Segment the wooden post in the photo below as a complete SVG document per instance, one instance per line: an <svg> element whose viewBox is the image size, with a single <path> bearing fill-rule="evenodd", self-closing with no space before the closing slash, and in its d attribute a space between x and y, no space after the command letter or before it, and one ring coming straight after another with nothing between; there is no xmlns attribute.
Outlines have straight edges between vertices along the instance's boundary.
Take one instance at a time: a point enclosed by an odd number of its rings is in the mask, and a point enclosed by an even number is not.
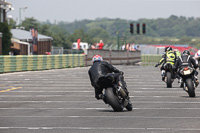
<svg viewBox="0 0 200 133"><path fill-rule="evenodd" d="M127 64L129 64L129 50L127 50Z"/></svg>
<svg viewBox="0 0 200 133"><path fill-rule="evenodd" d="M85 60L84 58L85 62L85 67L87 67L87 54L85 54Z"/></svg>
<svg viewBox="0 0 200 133"><path fill-rule="evenodd" d="M112 64L111 60L112 62L112 49L110 49L109 54L109 60L110 64Z"/></svg>

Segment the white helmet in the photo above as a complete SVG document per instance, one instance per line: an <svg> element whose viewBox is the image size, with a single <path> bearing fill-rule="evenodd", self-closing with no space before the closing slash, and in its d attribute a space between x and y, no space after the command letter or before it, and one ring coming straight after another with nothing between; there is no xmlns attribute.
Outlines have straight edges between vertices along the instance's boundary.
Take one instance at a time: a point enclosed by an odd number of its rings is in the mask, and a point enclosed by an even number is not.
<svg viewBox="0 0 200 133"><path fill-rule="evenodd" d="M195 53L194 57L195 59L199 59L200 57L200 50L199 50Z"/></svg>
<svg viewBox="0 0 200 133"><path fill-rule="evenodd" d="M103 61L103 59L101 55L94 55L92 59L93 64L95 61Z"/></svg>

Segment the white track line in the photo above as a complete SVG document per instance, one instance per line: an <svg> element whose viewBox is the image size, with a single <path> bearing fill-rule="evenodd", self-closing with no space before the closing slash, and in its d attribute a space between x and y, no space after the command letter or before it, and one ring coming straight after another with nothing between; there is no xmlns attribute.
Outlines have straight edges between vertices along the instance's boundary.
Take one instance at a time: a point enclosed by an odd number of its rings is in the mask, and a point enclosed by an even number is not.
<svg viewBox="0 0 200 133"><path fill-rule="evenodd" d="M98 103L102 101L93 100L95 101L0 101L0 103ZM136 104L138 103L145 104L149 104L153 103L158 104L200 104L200 102L179 102L167 101L161 102L163 101L133 101L131 102Z"/></svg>
<svg viewBox="0 0 200 133"><path fill-rule="evenodd" d="M152 127L151 129L151 127L145 128L130 128L124 127L126 128L114 127L0 127L0 129L24 129L37 130L41 129L42 130L60 129L77 130L124 130L122 131L127 130L155 130L159 131L157 130L164 131L200 131L200 128L156 128Z"/></svg>
<svg viewBox="0 0 200 133"><path fill-rule="evenodd" d="M137 116L0 116L0 118L130 118L145 119L200 119L200 117L159 117L155 116L157 117L153 117Z"/></svg>
<svg viewBox="0 0 200 133"><path fill-rule="evenodd" d="M65 93L94 93L94 91L47 91L49 90L41 91L26 91L28 90L24 91L18 90L16 91L9 91L9 93L33 93L31 92L38 93L36 92L43 93L60 93L58 92ZM173 93L178 94L186 93L186 92L182 90L183 91L130 91L128 92L137 93L156 93L157 94L162 93L173 94L171 93L175 94ZM196 94L200 94L200 92L196 92Z"/></svg>
<svg viewBox="0 0 200 133"><path fill-rule="evenodd" d="M81 97L87 97L94 98L94 96L92 95L70 95L72 94L66 95L67 94L63 95L0 95L0 99L2 97L10 98L11 97L74 97L72 98ZM140 95L142 96L129 96L132 98L179 98L183 96L184 95L174 96L159 96L161 95L153 96L154 95L150 96L144 96ZM195 97L197 98L192 98L195 99L199 99L200 97ZM184 96L189 97L186 93Z"/></svg>

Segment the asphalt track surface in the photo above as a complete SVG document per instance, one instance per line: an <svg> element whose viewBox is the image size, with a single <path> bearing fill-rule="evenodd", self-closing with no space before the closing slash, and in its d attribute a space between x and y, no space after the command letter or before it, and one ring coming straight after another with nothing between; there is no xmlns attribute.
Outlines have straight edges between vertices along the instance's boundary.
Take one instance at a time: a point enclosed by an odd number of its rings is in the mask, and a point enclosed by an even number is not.
<svg viewBox="0 0 200 133"><path fill-rule="evenodd" d="M114 112L111 107L105 104L100 100L96 100L94 97L94 91L90 84L88 73L89 67L39 71L21 72L2 74L0 74L0 133L123 133L200 133L200 92L198 87L196 91L197 98L189 98L187 93L180 88L176 79L174 82L172 88L166 88L165 82L161 82L160 72L158 68L141 66L123 66L121 65L116 67L124 72L125 79L128 87L133 105L133 111L127 111L126 109L122 112Z"/></svg>

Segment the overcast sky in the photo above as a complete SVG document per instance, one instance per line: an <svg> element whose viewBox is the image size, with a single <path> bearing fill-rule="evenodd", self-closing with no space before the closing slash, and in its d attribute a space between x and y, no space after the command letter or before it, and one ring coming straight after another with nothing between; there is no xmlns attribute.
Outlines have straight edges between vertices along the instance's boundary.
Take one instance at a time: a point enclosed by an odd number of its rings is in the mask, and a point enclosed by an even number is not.
<svg viewBox="0 0 200 133"><path fill-rule="evenodd" d="M40 21L44 21L49 20L50 22L59 21L73 22L74 20L78 20L89 19L93 20L97 18L101 18L105 17L110 18L118 18L130 20L136 20L140 18L167 18L171 15L191 17L200 17L200 0L5 0L10 3L11 3L15 10L9 12L8 15L12 15L13 19L18 22L19 18L19 8L28 7L27 9L21 11L21 18L24 20L25 17L33 17Z"/></svg>

